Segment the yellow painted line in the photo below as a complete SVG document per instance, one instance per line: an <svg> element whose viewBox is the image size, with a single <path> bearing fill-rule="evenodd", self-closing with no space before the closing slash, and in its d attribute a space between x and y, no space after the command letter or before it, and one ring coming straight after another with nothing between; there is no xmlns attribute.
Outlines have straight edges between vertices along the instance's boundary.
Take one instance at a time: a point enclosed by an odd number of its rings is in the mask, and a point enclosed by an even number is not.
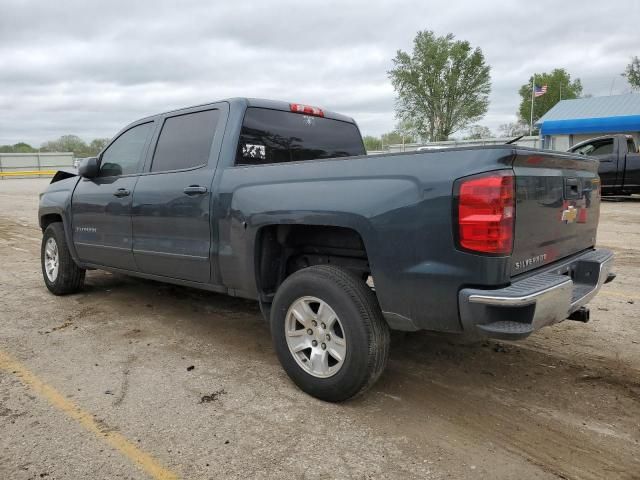
<svg viewBox="0 0 640 480"><path fill-rule="evenodd" d="M58 170L37 170L33 171L8 171L0 172L0 177L22 176L43 175L54 175Z"/></svg>
<svg viewBox="0 0 640 480"><path fill-rule="evenodd" d="M117 432L106 430L97 423L91 414L85 411L64 396L54 388L41 380L23 365L4 352L0 350L0 370L4 370L15 375L26 385L46 399L51 405L76 421L88 431L106 442L155 479L164 480L178 479L177 475L164 467L149 454L141 450L121 434Z"/></svg>

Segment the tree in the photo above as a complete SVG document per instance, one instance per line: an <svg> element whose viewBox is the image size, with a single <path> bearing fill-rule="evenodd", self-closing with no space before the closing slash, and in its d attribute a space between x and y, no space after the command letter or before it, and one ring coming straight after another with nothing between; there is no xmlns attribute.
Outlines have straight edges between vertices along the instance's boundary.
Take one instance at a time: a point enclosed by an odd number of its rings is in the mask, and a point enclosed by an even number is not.
<svg viewBox="0 0 640 480"><path fill-rule="evenodd" d="M38 151L34 148L30 145L24 142L20 142L13 145L13 152L16 153L33 153Z"/></svg>
<svg viewBox="0 0 640 480"><path fill-rule="evenodd" d="M88 146L88 151L87 149L88 156L97 156L104 148L110 140L109 138L97 138L92 140Z"/></svg>
<svg viewBox="0 0 640 480"><path fill-rule="evenodd" d="M410 132L396 130L389 132L382 135L382 140L384 145L398 144L409 143L415 143L416 139Z"/></svg>
<svg viewBox="0 0 640 480"><path fill-rule="evenodd" d="M380 150L382 149L382 143L380 138L374 136L368 135L363 137L364 144L367 151L371 151Z"/></svg>
<svg viewBox="0 0 640 480"><path fill-rule="evenodd" d="M521 121L529 125L531 117L532 81L535 76L535 83L539 88L547 84L547 90L545 94L534 99L533 124L561 100L579 98L582 92L582 85L580 79L572 81L569 73L562 69L555 69L550 73L546 73L536 74L530 78L527 84L521 86L519 93L521 97L521 103L518 111Z"/></svg>
<svg viewBox="0 0 640 480"><path fill-rule="evenodd" d="M43 143L40 150L44 152L73 152L74 156L79 157L84 157L97 156L110 140L107 138L100 138L94 139L87 145L80 137L73 135L64 135L56 140L48 141ZM22 142L12 145L0 145L0 153L34 153L39 150L26 143Z"/></svg>
<svg viewBox="0 0 640 480"><path fill-rule="evenodd" d="M400 120L396 126L394 132L401 136L401 144L403 139L405 143L417 143L418 139L415 134L416 129L413 123L409 121L405 120Z"/></svg>
<svg viewBox="0 0 640 480"><path fill-rule="evenodd" d="M64 135L56 140L45 142L42 146L42 151L49 152L73 152L76 157L88 156L85 154L88 148L86 144L82 139L75 135Z"/></svg>
<svg viewBox="0 0 640 480"><path fill-rule="evenodd" d="M396 129L390 132L382 134L381 137L377 137L369 135L363 137L366 151L380 150L392 144L415 143L417 138L407 131L406 126L407 125L399 124Z"/></svg>
<svg viewBox="0 0 640 480"><path fill-rule="evenodd" d="M522 135L527 135L529 132L529 125L521 121L517 121L519 122L514 122L500 125L499 128L500 136L505 137L516 137Z"/></svg>
<svg viewBox="0 0 640 480"><path fill-rule="evenodd" d="M466 140L471 140L492 138L494 137L491 131L488 127L480 125L474 125L469 128L469 134L463 138Z"/></svg>
<svg viewBox="0 0 640 480"><path fill-rule="evenodd" d="M0 153L33 153L38 151L34 148L32 146L24 142L20 142L13 145L4 145L0 146Z"/></svg>
<svg viewBox="0 0 640 480"><path fill-rule="evenodd" d="M636 90L640 90L640 58L637 56L633 56L631 62L627 66L622 76L626 78L632 89Z"/></svg>
<svg viewBox="0 0 640 480"><path fill-rule="evenodd" d="M413 133L430 141L446 140L451 134L481 119L488 109L488 96L490 92L490 67L485 64L484 56L480 48L473 49L468 41L455 41L452 33L438 38L432 31L421 31L415 36L412 55L399 49L393 61L395 67L387 73L397 94L396 114L399 119L411 125Z"/></svg>

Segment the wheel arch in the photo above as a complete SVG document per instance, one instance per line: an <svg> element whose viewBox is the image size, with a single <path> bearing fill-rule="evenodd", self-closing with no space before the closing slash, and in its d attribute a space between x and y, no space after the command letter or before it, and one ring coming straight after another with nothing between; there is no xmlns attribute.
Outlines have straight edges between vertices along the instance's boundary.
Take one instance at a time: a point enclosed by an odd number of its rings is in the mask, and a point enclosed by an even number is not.
<svg viewBox="0 0 640 480"><path fill-rule="evenodd" d="M262 225L256 232L254 246L254 266L256 287L261 308L267 318L271 302L277 289L284 280L294 272L306 267L323 264L340 266L353 272L365 280L372 272L365 236L356 228L342 224L328 223L273 223Z"/></svg>
<svg viewBox="0 0 640 480"><path fill-rule="evenodd" d="M47 213L39 216L39 224L42 231L46 230L47 227L51 224L57 222L63 223L64 227L64 221L62 215L57 212L52 213Z"/></svg>
<svg viewBox="0 0 640 480"><path fill-rule="evenodd" d="M45 208L41 207L39 211L39 225L43 233L50 224L57 222L62 223L63 229L65 234L65 238L68 248L73 259L78 265L82 265L78 257L73 240L72 227L65 211L63 208L53 207L50 206Z"/></svg>

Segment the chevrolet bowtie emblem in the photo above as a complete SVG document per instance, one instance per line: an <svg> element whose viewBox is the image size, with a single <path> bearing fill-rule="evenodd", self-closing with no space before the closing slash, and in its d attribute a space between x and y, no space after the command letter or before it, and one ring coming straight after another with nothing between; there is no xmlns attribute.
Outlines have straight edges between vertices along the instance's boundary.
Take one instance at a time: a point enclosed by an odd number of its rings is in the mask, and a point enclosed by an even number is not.
<svg viewBox="0 0 640 480"><path fill-rule="evenodd" d="M562 214L561 219L564 223L573 223L576 221L578 214L579 209L578 209L573 206L569 206L567 209L563 210Z"/></svg>

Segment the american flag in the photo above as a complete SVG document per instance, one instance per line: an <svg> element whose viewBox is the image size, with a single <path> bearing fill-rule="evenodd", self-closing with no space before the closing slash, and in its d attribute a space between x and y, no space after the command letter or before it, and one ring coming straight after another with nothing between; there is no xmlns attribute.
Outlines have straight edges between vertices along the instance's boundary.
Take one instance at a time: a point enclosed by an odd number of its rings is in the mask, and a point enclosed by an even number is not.
<svg viewBox="0 0 640 480"><path fill-rule="evenodd" d="M545 94L547 90L547 86L546 84L541 87L540 87L537 85L535 85L534 91L534 95L535 97L539 97Z"/></svg>

